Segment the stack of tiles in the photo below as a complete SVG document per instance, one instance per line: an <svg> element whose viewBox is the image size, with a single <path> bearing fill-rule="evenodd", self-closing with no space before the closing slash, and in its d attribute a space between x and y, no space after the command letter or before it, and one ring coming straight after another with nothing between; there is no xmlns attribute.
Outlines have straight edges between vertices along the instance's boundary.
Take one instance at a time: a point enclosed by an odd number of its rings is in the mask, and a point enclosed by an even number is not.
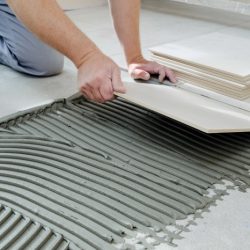
<svg viewBox="0 0 250 250"><path fill-rule="evenodd" d="M193 85L221 94L225 96L240 100L244 100L250 98L250 50L248 49L249 43L249 38L242 36L234 36L221 32L215 32L194 37L180 41L170 43L155 47L151 49L153 59L158 62L166 66L175 70L178 80L182 83Z"/></svg>

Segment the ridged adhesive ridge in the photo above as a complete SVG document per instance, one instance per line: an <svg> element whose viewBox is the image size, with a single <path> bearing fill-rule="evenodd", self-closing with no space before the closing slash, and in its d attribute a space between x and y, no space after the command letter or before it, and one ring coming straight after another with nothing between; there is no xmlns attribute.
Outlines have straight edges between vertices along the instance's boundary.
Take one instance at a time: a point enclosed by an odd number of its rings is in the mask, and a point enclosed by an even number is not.
<svg viewBox="0 0 250 250"><path fill-rule="evenodd" d="M40 223L33 221L29 218L15 211L8 207L4 206L0 204L0 250L15 249L44 249L65 250L69 249L70 242L66 239L62 235L55 232L48 228L41 225Z"/></svg>
<svg viewBox="0 0 250 250"><path fill-rule="evenodd" d="M207 135L173 121L167 118L120 99L103 105L88 102L81 98L71 101L61 101L39 110L2 122L0 132L0 203L20 212L20 216L26 216L59 233L75 244L71 248L115 250L115 243L123 242L124 236L135 237L137 230L151 235L157 239L155 231L164 230L166 225L174 224L177 219L183 219L198 209L204 208L211 202L211 198L206 197L207 189L226 178L237 181L242 190L250 185L249 173L250 159L250 134ZM16 226L9 231L14 235L17 231Z"/></svg>

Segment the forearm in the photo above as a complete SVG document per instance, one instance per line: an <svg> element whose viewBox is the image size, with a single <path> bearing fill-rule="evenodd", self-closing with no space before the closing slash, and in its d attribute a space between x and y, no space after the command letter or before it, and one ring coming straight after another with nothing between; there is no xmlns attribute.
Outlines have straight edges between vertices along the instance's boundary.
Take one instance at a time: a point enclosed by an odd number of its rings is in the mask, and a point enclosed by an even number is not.
<svg viewBox="0 0 250 250"><path fill-rule="evenodd" d="M55 0L8 0L8 3L18 17L30 31L37 35L43 41L59 51L66 56L72 60L78 68L84 60L90 54L97 49L94 43L83 34L64 13Z"/></svg>
<svg viewBox="0 0 250 250"><path fill-rule="evenodd" d="M139 21L141 2L140 0L110 0L111 11L113 16L114 26L119 39L123 47L127 62L129 64L135 59L142 56L140 41Z"/></svg>

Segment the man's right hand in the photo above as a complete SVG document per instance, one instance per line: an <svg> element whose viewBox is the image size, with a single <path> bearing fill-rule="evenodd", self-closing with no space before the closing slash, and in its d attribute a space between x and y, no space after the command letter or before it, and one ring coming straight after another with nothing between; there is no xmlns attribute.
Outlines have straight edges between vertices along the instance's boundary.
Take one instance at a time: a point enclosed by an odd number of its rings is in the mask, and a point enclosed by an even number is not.
<svg viewBox="0 0 250 250"><path fill-rule="evenodd" d="M69 58L75 64L78 69L78 78L80 90L86 98L99 102L105 102L114 98L114 92L125 93L125 88L121 80L119 67L109 58L103 54L89 38L77 27L63 11L58 4L57 1L45 0L21 0L17 1L13 0L7 0L8 3L17 16L27 28L35 34L43 41Z"/></svg>
<svg viewBox="0 0 250 250"><path fill-rule="evenodd" d="M114 92L125 93L126 90L121 80L120 71L119 67L108 57L98 51L93 51L85 58L83 63L78 68L78 82L81 93L88 99L94 101L101 103L114 99Z"/></svg>

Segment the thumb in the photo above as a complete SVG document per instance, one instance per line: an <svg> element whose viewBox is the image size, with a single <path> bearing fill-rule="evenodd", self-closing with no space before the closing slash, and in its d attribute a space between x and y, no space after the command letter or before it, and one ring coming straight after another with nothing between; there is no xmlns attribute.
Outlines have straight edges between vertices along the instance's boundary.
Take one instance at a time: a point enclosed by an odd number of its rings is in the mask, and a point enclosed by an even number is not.
<svg viewBox="0 0 250 250"><path fill-rule="evenodd" d="M150 74L147 72L141 69L134 69L131 73L131 77L134 79L136 79L149 80L150 78Z"/></svg>
<svg viewBox="0 0 250 250"><path fill-rule="evenodd" d="M121 79L121 77L120 70L118 69L114 69L113 72L112 77L112 81L113 91L116 92L122 93L126 93L126 89Z"/></svg>

